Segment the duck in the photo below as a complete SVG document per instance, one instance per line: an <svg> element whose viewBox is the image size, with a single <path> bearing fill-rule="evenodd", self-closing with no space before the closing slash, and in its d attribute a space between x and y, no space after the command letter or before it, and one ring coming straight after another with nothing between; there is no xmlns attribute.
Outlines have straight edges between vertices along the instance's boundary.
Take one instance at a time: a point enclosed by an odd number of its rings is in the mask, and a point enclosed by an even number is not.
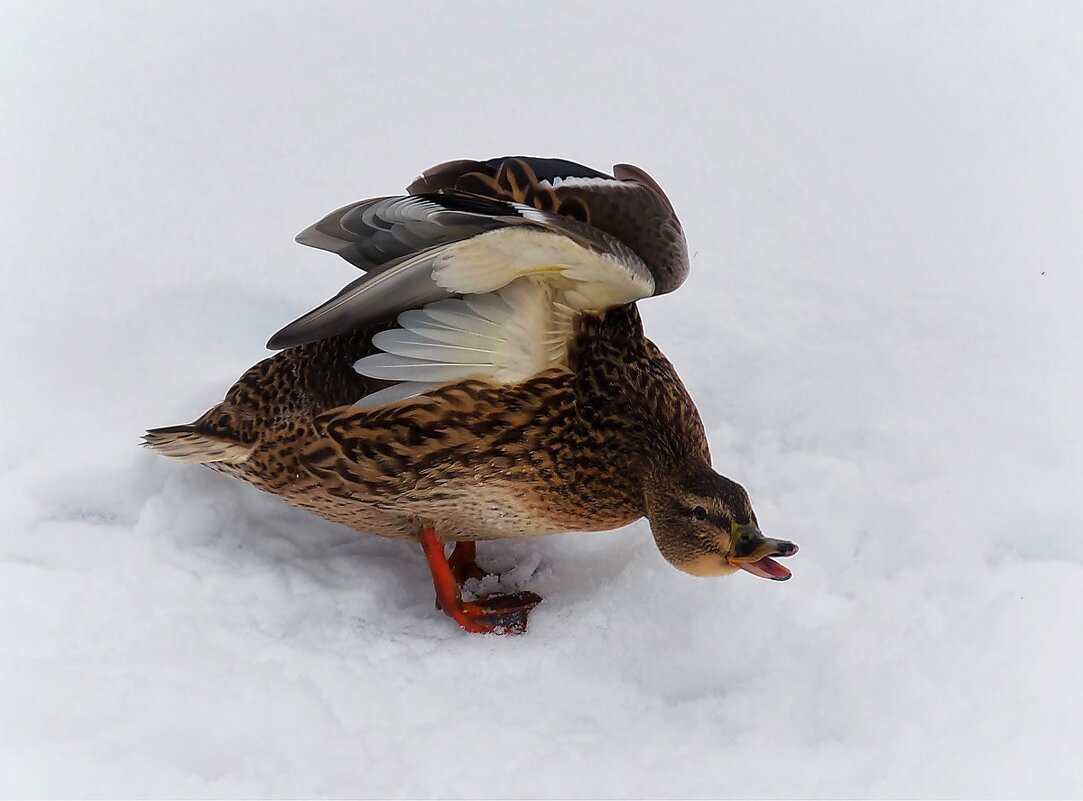
<svg viewBox="0 0 1083 801"><path fill-rule="evenodd" d="M762 534L748 494L740 484L714 471L701 415L672 364L644 333L637 302L678 289L690 271L686 238L671 201L656 181L641 168L619 163L607 173L564 159L519 156L445 162L425 171L401 193L343 205L300 233L298 243L337 254L362 272L337 294L282 328L267 343L276 353L247 370L218 403L190 424L149 429L142 444L163 456L230 474L335 524L420 545L432 577L437 607L470 633L522 633L541 597L530 590L468 597L462 585L487 574L477 563L477 542L614 529L646 517L660 555L680 571L698 577L722 577L741 571L780 582L792 574L775 559L795 555L798 545Z"/></svg>

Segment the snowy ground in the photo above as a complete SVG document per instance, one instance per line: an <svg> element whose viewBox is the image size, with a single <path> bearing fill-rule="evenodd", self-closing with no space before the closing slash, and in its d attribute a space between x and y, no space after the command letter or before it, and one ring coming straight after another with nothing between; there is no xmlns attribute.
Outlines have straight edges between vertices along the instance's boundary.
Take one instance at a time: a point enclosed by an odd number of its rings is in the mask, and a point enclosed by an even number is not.
<svg viewBox="0 0 1083 801"><path fill-rule="evenodd" d="M1083 368L1083 15L1078 4L760 4L709 6L539 3L516 5L23 4L0 5L0 271L0 412L0 796L1083 796ZM268 334L354 277L348 264L293 244L292 235L324 213L358 197L397 192L420 170L444 159L508 154L559 155L604 168L619 160L642 164L666 187L685 223L695 264L683 291L641 305L649 332L679 367L707 423L717 468L748 487L766 533L800 542L793 581L696 580L672 570L657 553L645 522L618 532L489 545L481 560L546 597L524 638L468 638L437 611L419 551L324 523L227 478L155 457L135 447L143 428L192 420L260 357Z"/></svg>

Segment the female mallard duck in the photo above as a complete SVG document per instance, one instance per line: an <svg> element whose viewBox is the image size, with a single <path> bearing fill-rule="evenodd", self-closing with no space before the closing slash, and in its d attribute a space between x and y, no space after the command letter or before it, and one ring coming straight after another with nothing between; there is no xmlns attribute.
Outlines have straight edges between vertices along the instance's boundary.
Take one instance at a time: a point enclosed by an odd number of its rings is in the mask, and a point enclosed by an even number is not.
<svg viewBox="0 0 1083 801"><path fill-rule="evenodd" d="M617 164L610 175L564 160L508 157L482 161L454 161L432 168L410 184L407 196L383 197L343 206L299 235L298 242L338 253L366 273L333 298L272 336L268 347L285 350L249 369L217 405L192 424L147 431L146 445L168 456L234 475L326 519L376 534L419 541L433 575L438 605L469 632L521 631L540 597L529 591L463 601L461 581L481 573L474 560L476 540L615 528L647 516L660 552L673 566L696 576L720 576L744 569L758 576L784 581L791 573L770 557L794 555L797 545L763 537L745 489L713 471L700 415L672 366L655 345L644 337L635 301L678 288L689 269L683 230L668 199L652 178L636 167ZM458 543L448 559L443 541Z"/></svg>

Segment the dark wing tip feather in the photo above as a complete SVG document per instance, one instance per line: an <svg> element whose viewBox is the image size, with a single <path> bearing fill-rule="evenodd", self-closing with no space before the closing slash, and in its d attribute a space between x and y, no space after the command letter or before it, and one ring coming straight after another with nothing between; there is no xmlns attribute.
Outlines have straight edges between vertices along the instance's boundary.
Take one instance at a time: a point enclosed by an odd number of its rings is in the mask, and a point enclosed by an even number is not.
<svg viewBox="0 0 1083 801"><path fill-rule="evenodd" d="M410 194L423 194L443 191L454 188L459 178L464 174L486 168L483 163L472 160L461 159L441 163L425 171L406 187L406 191Z"/></svg>
<svg viewBox="0 0 1083 801"><path fill-rule="evenodd" d="M353 214L376 203L389 199L387 196L359 201L345 205L328 214L296 235L295 241L300 244L338 254L348 262L363 270L369 270L376 266L369 255L359 247L356 233L347 228L344 222Z"/></svg>
<svg viewBox="0 0 1083 801"><path fill-rule="evenodd" d="M672 211L673 207L670 201L661 186L643 169L633 165L621 163L613 166L614 177L626 181L634 181L643 184L649 188L666 203L667 207Z"/></svg>

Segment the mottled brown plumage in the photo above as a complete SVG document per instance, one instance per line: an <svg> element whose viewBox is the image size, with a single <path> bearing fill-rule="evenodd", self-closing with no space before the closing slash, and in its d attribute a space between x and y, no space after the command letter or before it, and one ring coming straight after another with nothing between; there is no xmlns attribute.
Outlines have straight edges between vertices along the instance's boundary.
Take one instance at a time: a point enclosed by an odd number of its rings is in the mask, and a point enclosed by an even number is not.
<svg viewBox="0 0 1083 801"><path fill-rule="evenodd" d="M352 363L371 349L365 331L285 350L248 370L220 403L192 424L193 432L243 445L249 453L242 461L209 461L207 466L243 479L330 520L385 536L414 538L420 525L434 525L446 539L469 540L615 528L645 515L643 484L652 473L710 467L706 442L698 414L669 362L645 337L634 305L582 318L571 349L569 369L552 369L512 388L472 380L448 385L429 395L374 409L352 407L351 403L366 392L365 380L352 369Z"/></svg>
<svg viewBox="0 0 1083 801"><path fill-rule="evenodd" d="M528 593L462 602L457 583L475 572L472 549L458 549L450 565L443 560L439 540L462 542L615 528L647 515L662 555L680 569L698 575L721 575L741 568L777 580L790 574L768 557L791 555L797 546L762 536L744 489L713 471L700 415L671 364L645 335L634 302L573 310L552 298L590 298L587 284L569 284L542 261L544 269L507 278L521 287L447 307L417 299L427 285L407 272L408 291L390 295L390 311L335 312L338 330L353 316L364 324L283 350L248 370L220 403L190 425L150 430L145 443L164 454L233 475L331 521L384 536L421 541L433 572L439 603L469 631L521 630L538 596ZM560 242L603 220L598 246L620 257L622 244L606 245L620 228L604 188L619 183L574 164L580 177L563 181L552 173L570 162L512 159L442 164L411 185L429 219L416 216L410 198L356 204L327 217L303 235L301 240L337 251L371 273L356 286L385 270L430 248L441 251L504 229L505 209L486 218L483 193L564 215L573 222L545 239L525 237L587 266L587 281L608 280L605 256L594 279L591 258ZM548 322L550 341L526 378L507 379L480 363L474 376L458 367L477 345L457 346L455 326L475 309L499 313L467 322L495 341L537 307L513 304L554 304L555 321L572 320L567 329ZM653 256L630 271L650 269L657 291L669 291L687 257L680 235L678 252L668 253L657 232L680 229L668 201L646 173L627 166L618 172L639 182L616 188L620 204L637 203L643 217L624 224L625 237ZM429 374L409 398L391 395L404 380L397 372ZM401 346L409 353L460 353L444 363L394 355ZM422 334L403 329L402 308L432 310L411 313ZM307 340L315 329L302 317L289 336ZM412 214L408 228L396 234L399 218ZM643 245L644 230L656 232L654 244ZM440 381L449 369L466 377ZM449 345L427 338L450 333ZM639 277L626 290L635 298ZM540 182L534 167L550 176Z"/></svg>

